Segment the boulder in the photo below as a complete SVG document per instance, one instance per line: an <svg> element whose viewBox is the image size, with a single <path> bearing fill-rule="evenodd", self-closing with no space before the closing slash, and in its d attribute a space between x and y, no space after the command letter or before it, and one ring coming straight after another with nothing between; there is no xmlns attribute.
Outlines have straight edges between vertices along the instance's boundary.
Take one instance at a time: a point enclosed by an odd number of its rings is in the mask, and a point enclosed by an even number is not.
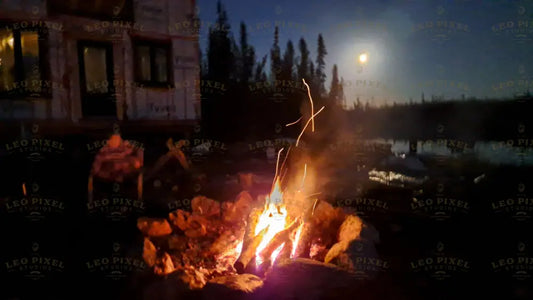
<svg viewBox="0 0 533 300"><path fill-rule="evenodd" d="M138 229L146 236L153 237L163 236L171 234L172 230L169 224L166 219L160 218L151 218L143 217L138 219L137 224Z"/></svg>

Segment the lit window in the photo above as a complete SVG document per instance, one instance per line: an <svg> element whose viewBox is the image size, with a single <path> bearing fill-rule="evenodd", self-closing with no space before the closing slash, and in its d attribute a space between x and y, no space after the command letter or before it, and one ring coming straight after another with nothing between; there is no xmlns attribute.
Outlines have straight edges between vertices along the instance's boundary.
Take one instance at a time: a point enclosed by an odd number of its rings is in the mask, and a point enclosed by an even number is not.
<svg viewBox="0 0 533 300"><path fill-rule="evenodd" d="M42 64L41 34L38 31L10 29L8 25L4 28L0 29L0 96L5 97L28 96L40 96L52 92L45 88Z"/></svg>

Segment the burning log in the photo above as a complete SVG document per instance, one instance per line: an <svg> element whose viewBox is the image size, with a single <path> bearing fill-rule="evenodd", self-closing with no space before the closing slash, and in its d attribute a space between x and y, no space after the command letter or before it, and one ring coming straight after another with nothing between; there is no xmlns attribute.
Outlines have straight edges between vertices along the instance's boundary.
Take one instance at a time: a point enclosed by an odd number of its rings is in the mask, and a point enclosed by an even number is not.
<svg viewBox="0 0 533 300"><path fill-rule="evenodd" d="M243 248L239 257L235 263L234 267L239 274L243 274L247 266L251 260L255 257L255 253L269 227L268 226L262 230L259 234L255 236L247 246L246 249L243 243Z"/></svg>
<svg viewBox="0 0 533 300"><path fill-rule="evenodd" d="M284 245L277 258L276 259L276 263L286 261L291 259L291 256L293 248L293 242L290 238Z"/></svg>
<svg viewBox="0 0 533 300"><path fill-rule="evenodd" d="M293 231L297 229L300 224L300 219L295 219L292 224L285 229L277 233L262 251L261 250L260 256L264 262L271 257L273 252L277 249L282 245L290 241L290 236Z"/></svg>
<svg viewBox="0 0 533 300"><path fill-rule="evenodd" d="M303 226L302 231L300 235L300 239L296 248L295 252L294 257L299 258L309 258L310 256L311 243L312 235L312 225L310 222L306 222Z"/></svg>

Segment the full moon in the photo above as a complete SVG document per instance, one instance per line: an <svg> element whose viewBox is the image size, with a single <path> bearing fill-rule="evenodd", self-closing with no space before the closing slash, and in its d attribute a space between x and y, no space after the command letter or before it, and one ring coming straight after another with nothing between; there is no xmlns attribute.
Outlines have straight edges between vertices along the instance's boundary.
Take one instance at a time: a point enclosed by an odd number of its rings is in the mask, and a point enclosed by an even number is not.
<svg viewBox="0 0 533 300"><path fill-rule="evenodd" d="M363 64L367 62L368 58L368 55L365 53L363 53L359 55L359 62Z"/></svg>

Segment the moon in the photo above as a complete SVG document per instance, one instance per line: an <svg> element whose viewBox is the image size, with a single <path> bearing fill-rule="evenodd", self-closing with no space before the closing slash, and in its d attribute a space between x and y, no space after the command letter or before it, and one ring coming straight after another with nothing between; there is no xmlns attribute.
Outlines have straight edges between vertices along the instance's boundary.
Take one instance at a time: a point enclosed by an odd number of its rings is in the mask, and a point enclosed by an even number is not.
<svg viewBox="0 0 533 300"><path fill-rule="evenodd" d="M368 60L368 54L366 53L362 53L360 54L358 59L361 64L365 64Z"/></svg>

